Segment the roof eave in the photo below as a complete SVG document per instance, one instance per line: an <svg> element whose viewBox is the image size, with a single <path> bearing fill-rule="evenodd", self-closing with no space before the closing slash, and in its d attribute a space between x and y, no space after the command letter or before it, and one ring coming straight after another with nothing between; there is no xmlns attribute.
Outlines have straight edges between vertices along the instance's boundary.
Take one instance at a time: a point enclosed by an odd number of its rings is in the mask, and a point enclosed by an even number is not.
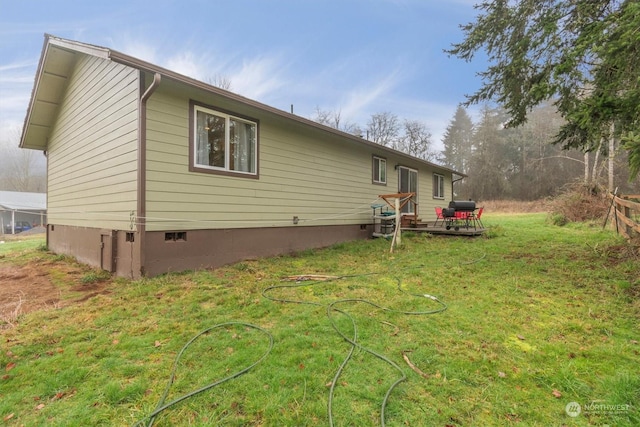
<svg viewBox="0 0 640 427"><path fill-rule="evenodd" d="M44 151L47 149L47 140L55 114L48 114L46 119L37 123L34 122L35 111L41 96L41 83L49 65L52 48L58 48L64 51L75 54L80 53L87 54L104 58L108 58L108 49L56 37L49 34L45 34L43 47L39 61L29 102L20 138L19 147ZM72 55L61 59L63 67L70 68ZM57 104L48 102L50 110L57 112ZM69 76L57 76L63 79ZM60 63L55 66L59 67Z"/></svg>
<svg viewBox="0 0 640 427"><path fill-rule="evenodd" d="M34 138L30 136L30 125L37 126L31 122L35 104L38 99L41 81L47 65L47 61L50 48L54 46L69 52L80 53L108 59L145 72L158 73L164 77L226 98L301 124L326 132L385 153L404 158L413 162L418 162L430 167L464 177L468 176L454 170L410 155L365 139L361 137L347 133L294 114L259 102L175 72L134 57L111 49L93 45L60 38L45 33L44 45L37 70L34 84L23 128L19 146L23 148L42 150L47 150L47 137L42 137L43 133Z"/></svg>
<svg viewBox="0 0 640 427"><path fill-rule="evenodd" d="M359 144L366 145L377 150L408 159L412 161L417 161L430 167L435 168L461 176L466 177L467 175L449 168L412 156L408 154L376 143L355 135L318 123L314 121L245 97L229 91L192 78L175 72L114 50L109 50L109 56L111 60L149 73L158 73L167 78L196 88L210 92L222 97L239 102L284 118L290 120L348 139Z"/></svg>
<svg viewBox="0 0 640 427"><path fill-rule="evenodd" d="M49 35L45 33L45 37L36 73L28 107L22 129L19 145L20 148L40 149L43 150L46 148L35 147L28 143L26 135L28 130L28 125L30 120L36 93L37 93L38 86L49 44Z"/></svg>

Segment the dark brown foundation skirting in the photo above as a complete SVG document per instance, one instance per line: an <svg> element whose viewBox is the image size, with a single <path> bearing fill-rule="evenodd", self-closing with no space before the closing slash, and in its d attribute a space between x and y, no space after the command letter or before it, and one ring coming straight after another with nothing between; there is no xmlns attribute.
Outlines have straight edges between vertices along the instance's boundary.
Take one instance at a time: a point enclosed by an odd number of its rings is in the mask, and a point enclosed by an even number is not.
<svg viewBox="0 0 640 427"><path fill-rule="evenodd" d="M137 232L78 227L49 224L47 232L47 245L52 252L73 256L83 263L110 271L119 276L135 278L143 276L150 277L169 272L214 268L245 260L292 253L308 249L326 247L340 242L371 238L371 225L351 225L306 227L302 226L273 228L210 230L153 231L147 232L144 253L140 254L139 237Z"/></svg>

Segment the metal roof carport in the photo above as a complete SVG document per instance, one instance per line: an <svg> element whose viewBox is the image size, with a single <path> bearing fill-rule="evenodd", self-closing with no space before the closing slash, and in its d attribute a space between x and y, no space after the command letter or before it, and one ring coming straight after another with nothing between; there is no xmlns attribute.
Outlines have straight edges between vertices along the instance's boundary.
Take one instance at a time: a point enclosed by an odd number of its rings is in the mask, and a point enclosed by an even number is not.
<svg viewBox="0 0 640 427"><path fill-rule="evenodd" d="M15 222L23 220L33 223L32 219L35 215L39 220L39 224L43 225L45 223L46 209L46 193L15 192L13 191L0 191L0 234L5 233L5 224L11 224L11 234L15 234Z"/></svg>

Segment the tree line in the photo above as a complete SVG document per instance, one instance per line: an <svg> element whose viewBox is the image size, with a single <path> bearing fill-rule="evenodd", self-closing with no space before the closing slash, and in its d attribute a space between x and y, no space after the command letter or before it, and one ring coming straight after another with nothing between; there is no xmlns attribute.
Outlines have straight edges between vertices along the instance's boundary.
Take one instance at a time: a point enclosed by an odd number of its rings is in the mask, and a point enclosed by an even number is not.
<svg viewBox="0 0 640 427"><path fill-rule="evenodd" d="M614 159L617 147L622 146L625 151L631 177L635 178L640 171L640 55L638 29L640 25L640 3L636 0L550 0L542 2L538 0L488 0L476 5L478 12L475 21L461 26L464 36L464 40L445 52L470 62L481 51L489 62L487 68L478 74L483 83L477 92L467 97L466 105L493 101L507 111L507 127L514 127L526 124L532 110L551 101L563 121L555 135L553 141L567 148L576 148L595 155L596 170L598 153L608 154L609 190L614 179Z"/></svg>
<svg viewBox="0 0 640 427"><path fill-rule="evenodd" d="M387 111L372 114L364 128L358 124L342 120L340 111L323 110L316 106L316 110L311 119L319 123L366 139L428 161L436 161L438 154L432 143L432 135L426 124L418 120L400 119L396 114Z"/></svg>
<svg viewBox="0 0 640 427"><path fill-rule="evenodd" d="M469 176L455 186L455 196L462 199L487 200L503 199L522 200L538 200L556 195L568 185L578 182L586 184L586 188L607 187L612 191L617 187L619 192L633 193L639 190L638 185L630 182L627 153L618 140L602 140L591 149L584 151L557 143L556 136L566 122L552 103L545 103L529 112L527 121L516 128L508 125L509 115L503 108L482 106L477 123L473 122L462 105L458 107L443 137L443 149L438 161L442 164Z"/></svg>
<svg viewBox="0 0 640 427"><path fill-rule="evenodd" d="M20 136L20 132L17 128L13 128L8 131L6 140L0 140L0 190L8 191L31 192L37 192L42 193L46 192L46 159L41 152L33 150L21 149L18 146Z"/></svg>
<svg viewBox="0 0 640 427"><path fill-rule="evenodd" d="M414 120L402 120L392 112L373 113L364 127L343 121L339 113L317 109L313 120L431 162L450 168L468 177L455 182L454 197L461 199L486 200L504 199L521 200L537 200L553 196L569 184L576 182L584 182L590 185L617 186L620 192L639 192L638 185L629 182L628 158L619 141L602 141L587 152L557 144L555 137L565 123L563 118L552 103L546 103L530 111L527 122L517 127L508 127L509 115L505 109L483 105L475 124L463 105L458 106L443 135L441 150L436 149L432 136L425 124Z"/></svg>

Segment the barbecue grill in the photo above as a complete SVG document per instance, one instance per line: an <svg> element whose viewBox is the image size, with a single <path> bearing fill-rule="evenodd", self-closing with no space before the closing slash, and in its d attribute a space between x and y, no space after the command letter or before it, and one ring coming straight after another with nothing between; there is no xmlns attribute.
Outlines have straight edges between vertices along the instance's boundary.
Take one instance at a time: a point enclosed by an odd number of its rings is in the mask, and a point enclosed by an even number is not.
<svg viewBox="0 0 640 427"><path fill-rule="evenodd" d="M442 209L442 215L448 231L453 227L457 232L462 224L467 228L469 227L469 223L473 213L476 209L476 205L475 201L468 200L470 201L450 201L447 208Z"/></svg>
<svg viewBox="0 0 640 427"><path fill-rule="evenodd" d="M450 201L448 207L454 209L455 211L466 212L472 212L476 209L476 205L475 201L468 200L470 201Z"/></svg>

